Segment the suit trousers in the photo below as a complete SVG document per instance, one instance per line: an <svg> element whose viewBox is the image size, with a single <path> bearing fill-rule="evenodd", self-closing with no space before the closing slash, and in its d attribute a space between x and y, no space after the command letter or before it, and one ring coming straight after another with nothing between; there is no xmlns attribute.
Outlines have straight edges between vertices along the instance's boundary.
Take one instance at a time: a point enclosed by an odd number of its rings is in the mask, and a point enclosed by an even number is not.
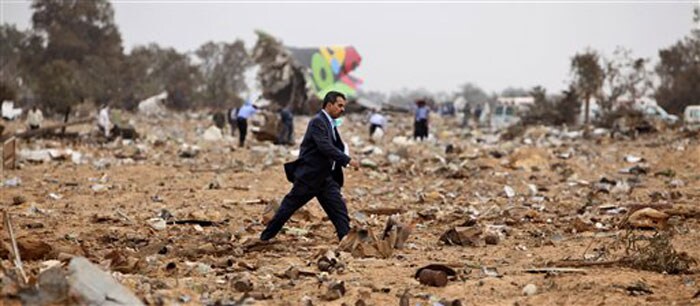
<svg viewBox="0 0 700 306"><path fill-rule="evenodd" d="M349 232L349 219L346 205L340 193L340 187L337 182L329 176L324 181L322 186L310 186L298 180L294 184L291 190L284 198L278 210L263 232L261 232L260 240L268 240L276 236L283 226L299 208L303 206L314 197L316 197L335 228L339 241Z"/></svg>

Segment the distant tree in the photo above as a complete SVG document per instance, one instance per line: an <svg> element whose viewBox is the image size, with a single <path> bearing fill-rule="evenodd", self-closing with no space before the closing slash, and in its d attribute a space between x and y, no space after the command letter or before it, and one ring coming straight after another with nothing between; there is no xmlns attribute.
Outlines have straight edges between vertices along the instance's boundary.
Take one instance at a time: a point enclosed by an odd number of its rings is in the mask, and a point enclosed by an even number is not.
<svg viewBox="0 0 700 306"><path fill-rule="evenodd" d="M389 104L402 107L412 107L417 100L422 99L432 103L433 97L432 93L424 89L415 89L411 90L407 89L402 90L397 92L393 92L389 95L388 102Z"/></svg>
<svg viewBox="0 0 700 306"><path fill-rule="evenodd" d="M565 124L571 126L576 125L578 117L580 113L581 104L579 95L575 87L571 86L566 90L562 91L562 95L556 108L559 110L559 119L561 124Z"/></svg>
<svg viewBox="0 0 700 306"><path fill-rule="evenodd" d="M571 59L571 71L573 75L573 80L572 84L578 93L579 93L583 96L585 104L585 113L584 121L586 125L589 123L590 99L598 94L603 84L603 81L605 76L604 71L600 64L598 52L588 50L583 53L578 53Z"/></svg>
<svg viewBox="0 0 700 306"><path fill-rule="evenodd" d="M635 103L641 98L650 94L653 87L652 79L653 73L647 67L648 59L640 58L633 58L631 50L619 47L614 52L612 58L608 58L604 59L604 72L605 76L600 96L600 105L604 114L611 112L614 105L620 98L626 98L628 102Z"/></svg>
<svg viewBox="0 0 700 306"><path fill-rule="evenodd" d="M32 18L34 29L47 36L46 57L47 61L58 59L66 61L82 62L86 55L91 55L105 58L122 56L121 35L114 22L114 12L108 0L94 0L90 1L74 0L34 0L32 4L34 11Z"/></svg>
<svg viewBox="0 0 700 306"><path fill-rule="evenodd" d="M0 100L13 100L16 102L22 103L33 98L36 81L36 73L41 67L39 61L43 51L43 41L41 37L32 33L31 31L18 31L14 25L0 25Z"/></svg>
<svg viewBox="0 0 700 306"><path fill-rule="evenodd" d="M473 105L486 103L490 100L489 95L482 89L477 85L473 83L467 83L463 85L462 84L460 93L462 97L466 99L468 104Z"/></svg>
<svg viewBox="0 0 700 306"><path fill-rule="evenodd" d="M25 38L25 34L11 25L0 25L0 60L0 87L0 101L7 100L15 100L20 83L21 74L19 65L21 58L22 43Z"/></svg>
<svg viewBox="0 0 700 306"><path fill-rule="evenodd" d="M700 62L700 10L696 7L694 11L694 18L697 28L692 30L690 34L686 37L667 49L663 49L659 51L660 61L656 67L656 71L660 79L660 83L655 94L655 96L660 106L664 107L669 113L681 114L684 110L686 106L700 103Z"/></svg>
<svg viewBox="0 0 700 306"><path fill-rule="evenodd" d="M17 91L16 87L14 87L9 83L1 81L0 82L0 102L3 101L7 100L14 101L17 96Z"/></svg>
<svg viewBox="0 0 700 306"><path fill-rule="evenodd" d="M61 60L53 60L44 66L38 73L38 81L40 85L38 93L42 100L43 105L59 113L66 113L70 112L71 108L77 101L81 101L83 98L80 88L80 79L76 67L67 61Z"/></svg>
<svg viewBox="0 0 700 306"><path fill-rule="evenodd" d="M125 59L123 67L123 78L125 86L130 89L127 101L133 108L135 102L157 94L163 91L167 91L169 95L168 106L177 109L185 109L193 106L194 94L201 81L199 72L188 56L178 52L172 48L163 48L154 43L149 45L135 47Z"/></svg>
<svg viewBox="0 0 700 306"><path fill-rule="evenodd" d="M538 124L547 125L574 125L580 109L580 102L575 90L572 86L567 90L563 91L560 98L547 97L546 89L540 86L536 86L531 90L530 94L534 99L534 103L526 112L522 119L523 125L534 125Z"/></svg>
<svg viewBox="0 0 700 306"><path fill-rule="evenodd" d="M358 98L365 98L373 102L379 103L383 103L387 101L387 96L385 93L378 91L369 91L359 90L357 96L358 94Z"/></svg>
<svg viewBox="0 0 700 306"><path fill-rule="evenodd" d="M604 77L598 102L603 114L607 114L611 111L614 104L625 92L623 71L625 67L626 62L629 57L629 51L621 48L617 48L614 53L613 58L603 60Z"/></svg>
<svg viewBox="0 0 700 306"><path fill-rule="evenodd" d="M508 87L502 91L501 94L502 97L516 97L529 96L530 94L526 89L520 88L510 87Z"/></svg>
<svg viewBox="0 0 700 306"><path fill-rule="evenodd" d="M40 35L32 31L28 31L27 35L21 45L21 53L19 65L22 78L21 95L28 96L25 98L34 99L34 93L38 91L39 85L37 74L44 66L43 62L45 47L45 39Z"/></svg>
<svg viewBox="0 0 700 306"><path fill-rule="evenodd" d="M641 98L650 95L653 90L653 71L648 68L649 59L641 58L633 58L628 64L629 71L624 80L624 84L627 92L633 102L637 102Z"/></svg>
<svg viewBox="0 0 700 306"><path fill-rule="evenodd" d="M130 89L135 98L140 100L159 93L165 90L166 83L166 73L167 67L165 67L169 61L165 59L169 57L174 57L177 52L173 49L166 49L162 48L154 43L145 46L135 46L128 55L126 55L123 67L123 80Z"/></svg>
<svg viewBox="0 0 700 306"><path fill-rule="evenodd" d="M531 90L529 95L534 98L534 102L525 113L522 119L522 123L526 125L543 124L552 124L555 118L554 118L552 106L546 95L546 89L540 86L536 86Z"/></svg>
<svg viewBox="0 0 700 306"><path fill-rule="evenodd" d="M91 100L97 103L103 103L118 100L123 93L120 77L120 66L123 57L120 34L114 22L114 13L110 3L105 0L84 1L78 0L34 0L31 6L34 11L32 17L33 29L47 41L39 61L41 68L38 84L41 100L49 104L52 108L66 110L72 105L81 101L45 95L61 92L52 86L72 86L61 91L69 93L66 97Z"/></svg>
<svg viewBox="0 0 700 306"><path fill-rule="evenodd" d="M196 56L200 59L199 70L201 74L204 87L200 94L201 104L218 108L225 108L233 105L240 106L242 102L241 93L247 89L244 74L247 68L252 65L252 61L246 51L244 41L237 40L233 43L219 43L209 42L204 44L195 52Z"/></svg>

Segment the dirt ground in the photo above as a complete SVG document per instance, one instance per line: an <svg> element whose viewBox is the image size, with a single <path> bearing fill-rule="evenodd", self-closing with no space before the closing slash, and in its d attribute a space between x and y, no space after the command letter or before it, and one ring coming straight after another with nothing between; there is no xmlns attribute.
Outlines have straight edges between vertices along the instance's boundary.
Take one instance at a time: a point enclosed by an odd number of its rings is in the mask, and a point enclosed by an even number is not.
<svg viewBox="0 0 700 306"><path fill-rule="evenodd" d="M639 136L635 139L611 139L607 134L589 139L546 136L535 129L512 141L490 141L489 134L461 129L453 120L436 118L430 128L436 139L420 143L405 142L401 136L411 136L411 116L393 113L387 134L379 144L371 145L361 116L350 116L339 129L353 157L372 161L375 165L345 171L344 193L353 225L363 225L380 234L389 215L370 213L380 208L397 210L401 219L415 226L403 248L395 250L388 258L358 258L345 251L337 253L345 268L323 273L317 265L318 255L338 247L335 231L315 199L294 216L273 244L249 247L263 229L262 216L267 204L279 202L291 186L285 179L281 163L293 160L298 146L283 147L251 140L246 148L238 148L235 139L207 143L198 136L211 122L205 118L179 116L161 120L137 119L136 129L145 137L138 141L101 144L94 141L40 140L20 141L20 149L69 148L82 154L81 161L53 160L42 162L21 161L21 169L4 171L0 183L19 177L20 185L0 187L0 203L12 216L15 235L30 248L23 256L26 273L35 277L46 260L84 256L107 271L148 304L177 304L342 305L397 305L402 296L408 297L411 305L451 304L483 305L700 305L697 265L678 275L641 270L619 264L578 266L583 272L529 273L525 269L548 267L563 261L592 263L615 260L624 253L625 218L637 207L700 206L700 140L672 131ZM668 221L674 249L700 259L700 227L697 216L671 216ZM473 217L479 226L498 235L498 244L448 245L439 239L443 233ZM443 287L424 286L414 276L418 268L432 263L446 264L458 273ZM200 224L167 224L163 230L150 225L159 216L166 220L199 220ZM201 152L193 158L179 157L182 144L199 144ZM338 297L327 296L330 281L344 281L345 292ZM302 136L309 117L296 117L296 139ZM4 282L3 299L8 304L20 302ZM12 267L7 250L3 251L3 267ZM642 172L623 173L622 169L640 165ZM532 283L537 290L526 296L522 289ZM23 128L20 123L12 122L6 125L10 131ZM635 234L653 235L654 230L634 229ZM292 266L303 272L298 275L284 275ZM90 126L68 128L86 134ZM628 155L644 158L637 162L625 161ZM633 288L640 283L649 290L641 292ZM496 268L497 276L484 271ZM3 227L3 240L10 242ZM449 144L454 152L445 153Z"/></svg>

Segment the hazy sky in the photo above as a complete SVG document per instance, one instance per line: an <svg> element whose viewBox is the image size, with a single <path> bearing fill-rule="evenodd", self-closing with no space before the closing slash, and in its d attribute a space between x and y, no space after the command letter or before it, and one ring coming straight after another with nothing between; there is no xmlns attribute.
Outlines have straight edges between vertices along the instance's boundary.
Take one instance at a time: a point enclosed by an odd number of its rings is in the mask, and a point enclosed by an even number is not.
<svg viewBox="0 0 700 306"><path fill-rule="evenodd" d="M241 37L249 48L255 44L254 29L262 29L276 36L289 46L305 47L337 44L354 45L364 60L354 74L365 80L364 89L387 91L421 87L433 91L453 91L466 82L474 82L488 91L499 91L509 86L530 88L535 85L544 85L551 93L563 89L568 79L570 58L577 52L589 47L610 55L617 45L631 48L636 55L658 60L658 49L667 47L691 31L693 1L652 2L646 1L572 1L516 3L485 3L392 3L388 1L378 4L367 1L360 3L307 3L256 3L236 1L131 1L113 1L115 16L127 52L134 46L154 42L183 51L192 51L206 41L231 41ZM27 1L1 0L0 22L17 24L21 29L30 27L31 10Z"/></svg>

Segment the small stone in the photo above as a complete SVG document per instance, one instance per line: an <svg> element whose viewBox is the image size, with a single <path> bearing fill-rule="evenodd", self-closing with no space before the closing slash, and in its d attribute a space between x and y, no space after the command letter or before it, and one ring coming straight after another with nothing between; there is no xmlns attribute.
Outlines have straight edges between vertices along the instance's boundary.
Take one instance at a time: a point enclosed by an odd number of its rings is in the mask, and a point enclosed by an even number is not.
<svg viewBox="0 0 700 306"><path fill-rule="evenodd" d="M670 187L675 188L683 187L685 186L685 182L683 180L679 179L673 179L669 184Z"/></svg>
<svg viewBox="0 0 700 306"><path fill-rule="evenodd" d="M18 177L13 177L15 178L8 179L4 181L3 185L6 187L17 187L21 185L21 179Z"/></svg>
<svg viewBox="0 0 700 306"><path fill-rule="evenodd" d="M346 292L345 284L344 281L333 281L328 284L327 291L323 296L323 298L327 301L331 301L336 300L344 296Z"/></svg>
<svg viewBox="0 0 700 306"><path fill-rule="evenodd" d="M500 240L500 238L498 234L494 233L487 233L485 236L485 243L489 245L495 245L499 244Z"/></svg>
<svg viewBox="0 0 700 306"><path fill-rule="evenodd" d="M527 284L523 289L522 291L524 296L531 296L536 294L537 292L537 286L533 284Z"/></svg>
<svg viewBox="0 0 700 306"><path fill-rule="evenodd" d="M13 197L13 202L12 200L13 205L20 205L26 202L26 197L25 197L21 195L18 195Z"/></svg>
<svg viewBox="0 0 700 306"><path fill-rule="evenodd" d="M212 270L211 266L207 264L202 263L198 263L196 267L196 269L197 273L201 275L205 275L209 274Z"/></svg>
<svg viewBox="0 0 700 306"><path fill-rule="evenodd" d="M513 198L516 194L513 188L507 185L505 187L504 185L504 189L505 195L509 198Z"/></svg>
<svg viewBox="0 0 700 306"><path fill-rule="evenodd" d="M625 156L624 160L629 163L637 163L642 161L645 160L641 157L636 156L632 155L629 155Z"/></svg>
<svg viewBox="0 0 700 306"><path fill-rule="evenodd" d="M330 262L326 261L319 261L318 263L318 267L320 271L330 271L332 267L332 265Z"/></svg>
<svg viewBox="0 0 700 306"><path fill-rule="evenodd" d="M147 220L147 222L151 228L152 228L158 231L163 230L166 228L166 221L161 218L157 217L158 218L152 218Z"/></svg>
<svg viewBox="0 0 700 306"><path fill-rule="evenodd" d="M399 305L402 306L410 306L410 298L409 289L406 289L400 298Z"/></svg>
<svg viewBox="0 0 700 306"><path fill-rule="evenodd" d="M306 306L313 306L313 299L311 297L307 296L303 296L301 299L301 305Z"/></svg>
<svg viewBox="0 0 700 306"><path fill-rule="evenodd" d="M401 161L401 157L397 155L393 154L389 154L387 157L388 160L390 164L397 164Z"/></svg>
<svg viewBox="0 0 700 306"><path fill-rule="evenodd" d="M253 284L248 278L244 278L238 280L234 282L234 287L237 291L242 292L248 292L252 290L253 288Z"/></svg>
<svg viewBox="0 0 700 306"><path fill-rule="evenodd" d="M445 287L448 281L446 272L428 269L423 269L418 276L420 283L425 285L437 287Z"/></svg>
<svg viewBox="0 0 700 306"><path fill-rule="evenodd" d="M91 186L91 189L96 193L100 193L105 191L109 189L108 188L106 185L100 184L95 184Z"/></svg>
<svg viewBox="0 0 700 306"><path fill-rule="evenodd" d="M299 278L299 273L300 275L299 269L293 266L291 266L285 271L284 275L288 278L292 280L295 280Z"/></svg>
<svg viewBox="0 0 700 306"><path fill-rule="evenodd" d="M369 159L363 159L360 161L360 165L363 167L365 167L373 169L377 169L378 167L378 165L373 161Z"/></svg>
<svg viewBox="0 0 700 306"><path fill-rule="evenodd" d="M217 190L222 188L222 186L219 179L217 178L216 178L211 182L209 183L207 188L211 190Z"/></svg>
<svg viewBox="0 0 700 306"><path fill-rule="evenodd" d="M650 228L661 229L666 227L667 222L669 218L669 215L665 213L652 208L643 208L645 209L638 210L631 214L628 220L630 225L636 228Z"/></svg>

